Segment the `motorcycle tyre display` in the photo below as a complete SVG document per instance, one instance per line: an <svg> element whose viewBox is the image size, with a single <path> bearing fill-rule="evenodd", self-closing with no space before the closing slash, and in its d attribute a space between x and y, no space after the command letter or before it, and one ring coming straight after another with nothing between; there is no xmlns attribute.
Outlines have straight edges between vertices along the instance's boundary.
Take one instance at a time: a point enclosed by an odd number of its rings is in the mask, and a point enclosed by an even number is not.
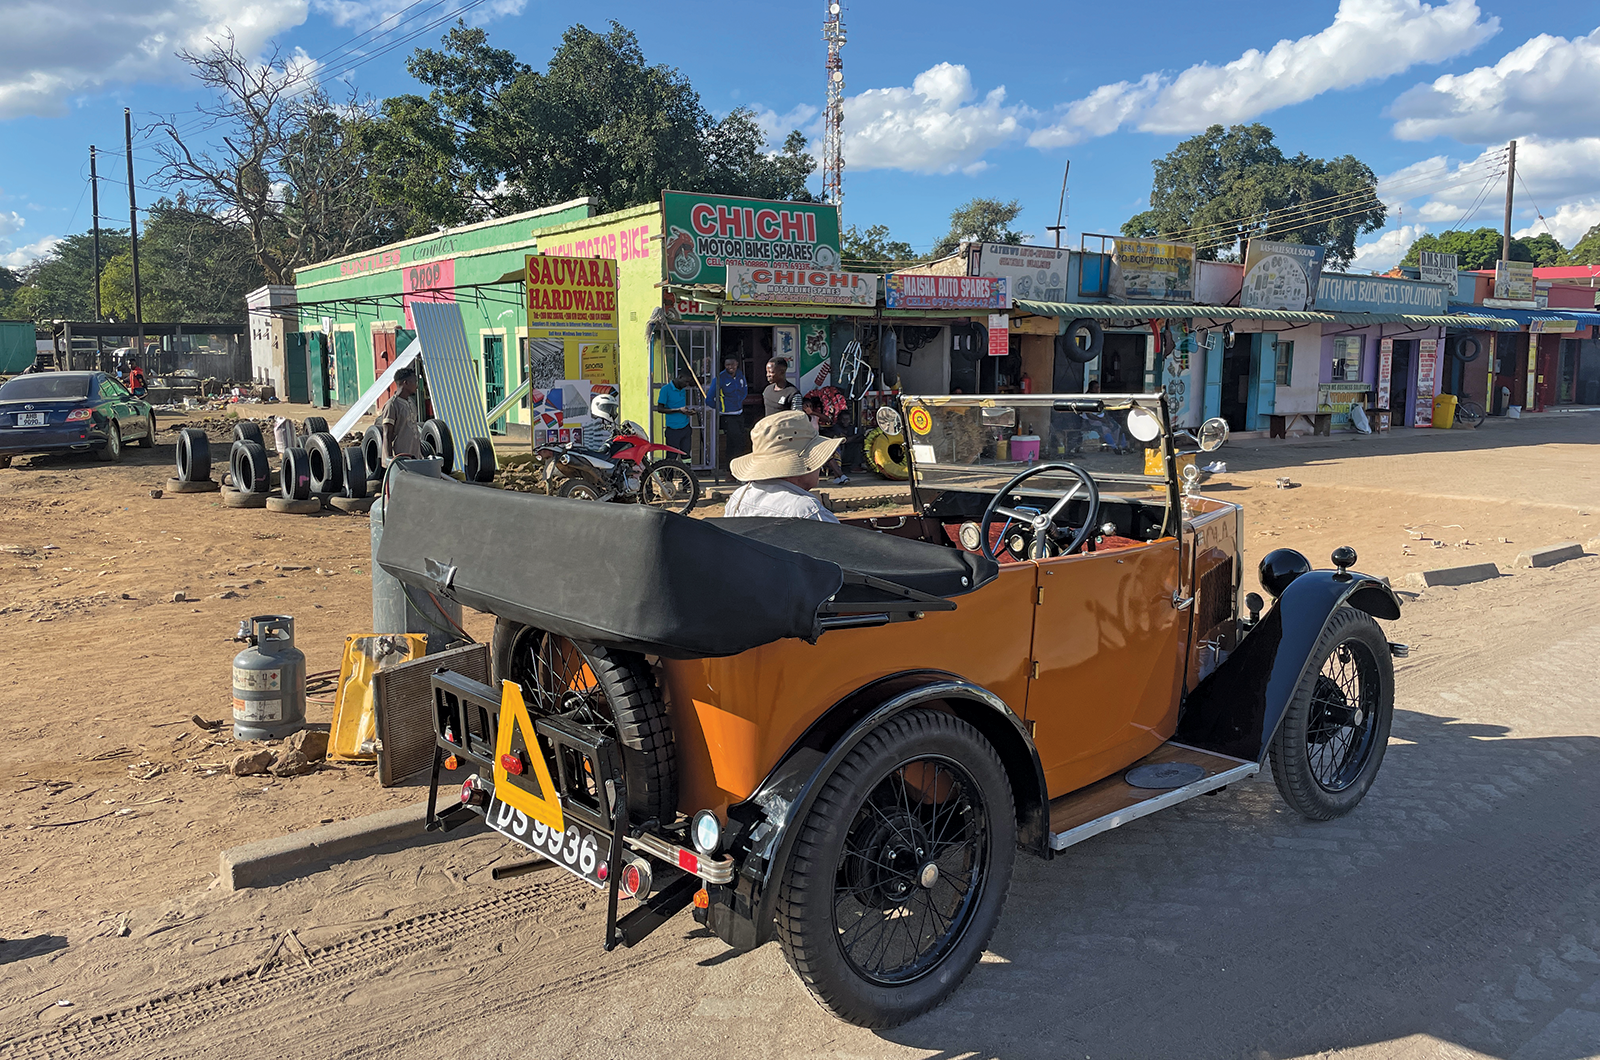
<svg viewBox="0 0 1600 1060"><path fill-rule="evenodd" d="M906 460L904 434L889 435L875 428L865 436L864 448L868 461L877 473L883 477L895 481L906 481L909 477L909 468Z"/></svg>
<svg viewBox="0 0 1600 1060"><path fill-rule="evenodd" d="M639 502L681 515L688 515L700 500L701 488L697 477L688 465L680 460L668 458L652 462L646 466L641 475L639 494ZM651 503L646 499L650 494L652 481L658 476L668 474L669 470L682 472L687 478L689 485L689 493L687 503L682 505L676 504L671 507Z"/></svg>

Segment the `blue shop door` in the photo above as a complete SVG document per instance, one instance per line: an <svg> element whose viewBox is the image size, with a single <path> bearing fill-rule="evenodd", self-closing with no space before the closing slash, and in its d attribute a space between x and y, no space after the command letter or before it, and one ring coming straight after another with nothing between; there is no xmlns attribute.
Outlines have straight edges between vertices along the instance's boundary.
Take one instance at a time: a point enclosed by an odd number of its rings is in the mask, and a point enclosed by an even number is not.
<svg viewBox="0 0 1600 1060"><path fill-rule="evenodd" d="M1275 402L1277 341L1275 333L1261 333L1251 336L1251 362L1246 415L1246 430L1265 430L1268 425L1268 417L1275 412Z"/></svg>
<svg viewBox="0 0 1600 1060"><path fill-rule="evenodd" d="M1225 336L1220 330L1214 330L1208 335L1205 349L1203 419L1209 419L1221 416L1221 391Z"/></svg>
<svg viewBox="0 0 1600 1060"><path fill-rule="evenodd" d="M308 334L303 332L290 332L285 335L285 375L283 401L300 404L309 403L310 394L308 385L307 360Z"/></svg>

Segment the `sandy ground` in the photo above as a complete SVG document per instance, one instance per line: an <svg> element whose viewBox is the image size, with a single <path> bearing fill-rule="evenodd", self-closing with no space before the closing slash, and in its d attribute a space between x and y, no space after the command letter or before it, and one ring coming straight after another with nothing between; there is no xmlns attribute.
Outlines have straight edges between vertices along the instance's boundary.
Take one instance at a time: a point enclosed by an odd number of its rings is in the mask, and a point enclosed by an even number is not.
<svg viewBox="0 0 1600 1060"><path fill-rule="evenodd" d="M23 459L0 473L0 700L6 704L0 775L0 939L0 987L0 1041L18 1041L47 1025L159 996L161 987L216 983L255 967L282 930L332 954L302 986L319 1001L286 1007L278 995L258 1018L241 993L218 1038L211 1009L192 1001L171 1027L210 1027L205 1035L146 1049L127 1044L127 1055L280 1055L248 1035L304 1018L331 1035L340 998L360 997L373 1015L358 1043L323 1038L310 1055L440 1055L450 1005L477 1006L489 977L505 986L508 1011L549 1010L554 1024L484 1023L464 1054L489 1055L510 1039L569 1053L574 1033L605 1043L599 1055L627 1054L630 1040L687 1051L706 1041L772 1055L810 1048L867 1055L1060 1054L995 1021L993 1006L1023 1006L1017 1028L1035 1027L1056 1001L997 965L1046 963L1089 1028L1085 1055L1288 1055L1391 1040L1365 1026L1359 1040L1219 1034L1209 1048L1175 1052L1139 1031L1112 1048L1116 993L1073 962L1103 960L1131 975L1155 974L1111 925L1137 894L1183 909L1210 899L1168 894L1150 879L1173 869L1158 853L1176 825L1148 825L1132 863L1064 877L1052 866L1021 868L995 958L945 1011L884 1038L823 1019L783 968L774 948L724 964L720 944L675 923L638 949L602 959L579 885L534 878L489 885L485 866L508 852L489 836L342 866L281 888L226 897L211 889L219 849L419 799L419 788L381 789L366 766L332 766L299 779L236 778L216 770L236 749L187 720L228 718L232 633L249 614L291 613L311 672L336 668L344 638L370 625L369 536L366 518L327 513L309 518L221 508L216 494L148 497L172 472L171 434L154 452L132 449L121 466L68 457ZM1428 567L1492 560L1506 567L1524 547L1597 536L1599 414L1549 415L1516 423L1492 421L1479 431L1409 432L1384 438L1234 443L1217 455L1230 465L1206 490L1245 504L1247 561L1280 544L1299 548L1320 565L1336 544L1354 545L1363 571L1394 577ZM1417 856L1445 892L1458 885L1443 868L1488 841L1430 800L1481 752L1467 722L1525 750L1515 802L1534 818L1499 818L1511 832L1555 828L1561 806L1581 809L1592 833L1595 791L1558 790L1541 747L1594 765L1593 660L1600 641L1550 663L1534 656L1574 637L1594 639L1600 619L1600 558L1457 590L1431 590L1409 608L1395 635L1422 648L1402 669L1408 726L1450 740L1422 789L1404 782L1407 752L1396 753L1374 793L1403 797L1411 811L1362 830L1359 843L1302 874L1386 873L1378 885L1408 896L1405 836L1436 844ZM1315 851L1315 835L1276 815L1269 782L1229 793L1226 839L1259 859L1257 826L1239 821L1269 813L1271 844ZM1572 944L1600 952L1593 865L1583 862L1591 890L1574 898ZM1255 953L1264 945L1169 922L1183 946ZM1452 1040L1511 1057L1462 1017L1443 1017ZM1507 1003L1528 1008L1526 995L1567 1004L1568 986L1512 984ZM1259 880L1231 916L1250 921L1252 892L1272 917L1293 918ZM1233 865L1206 847L1191 868L1224 889ZM1230 999L1216 982L1194 993L1193 1018ZM14 1055L123 1052L91 1034L77 1046ZM1423 961L1428 999L1454 974L1431 956ZM1047 896L1064 882L1088 914L1054 908ZM1497 858L1534 855L1496 832ZM536 951L539 973L511 978L511 969ZM1534 1033L1519 1024L1493 1031L1512 1044ZM1537 702L1517 698L1527 681L1550 684ZM356 989L361 968L383 970L369 989ZM1476 1055L1396 1049L1369 1055ZM1046 942L1088 931L1065 952ZM639 1029L625 1018L635 1005L650 1014ZM327 724L330 707L313 703L311 722ZM470 615L468 629L485 638L490 623ZM130 940L114 931L122 913L130 914ZM1275 997L1270 975L1250 989ZM1276 489L1279 474L1301 486Z"/></svg>

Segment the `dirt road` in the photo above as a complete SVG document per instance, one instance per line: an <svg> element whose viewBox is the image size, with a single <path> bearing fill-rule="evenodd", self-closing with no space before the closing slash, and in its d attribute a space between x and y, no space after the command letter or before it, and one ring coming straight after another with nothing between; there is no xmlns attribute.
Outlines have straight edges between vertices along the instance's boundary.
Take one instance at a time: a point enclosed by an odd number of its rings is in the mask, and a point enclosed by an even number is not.
<svg viewBox="0 0 1600 1060"><path fill-rule="evenodd" d="M494 884L488 866L517 856L490 835L372 856L269 889L226 895L208 887L219 847L417 798L415 791L384 792L357 769L269 783L175 768L144 782L102 749L129 748L140 762L203 765L227 749L186 752L179 717L224 717L231 630L244 613L296 613L313 671L336 663L336 646L367 621L365 521L222 510L199 498L146 498L168 473L165 447L155 461L112 468L65 460L0 472L0 542L36 551L0 554L8 739L0 751L0 937L0 1058L85 1055L439 1057L704 1055L1215 1057L1289 1056L1579 1058L1600 1052L1600 735L1594 702L1600 641L1600 556L1412 600L1390 635L1418 647L1400 666L1394 740L1373 794L1351 818L1315 826L1287 813L1264 777L1086 842L1051 864L1022 859L992 951L947 1006L896 1031L875 1035L836 1022L811 1003L774 946L737 958L683 915L634 950L601 953L599 908L583 885L538 875ZM1492 556L1585 533L1599 417L1570 417L1548 437L1506 434L1486 449L1400 453L1378 481L1336 454L1246 446L1227 453L1257 549L1292 543L1315 557L1348 540L1375 574L1401 574L1411 564L1421 476L1453 476L1428 520L1494 541ZM1474 470L1506 460L1518 453L1515 476ZM1265 485L1280 473L1306 483L1288 492ZM122 808L135 813L30 831ZM178 588L202 599L174 605Z"/></svg>

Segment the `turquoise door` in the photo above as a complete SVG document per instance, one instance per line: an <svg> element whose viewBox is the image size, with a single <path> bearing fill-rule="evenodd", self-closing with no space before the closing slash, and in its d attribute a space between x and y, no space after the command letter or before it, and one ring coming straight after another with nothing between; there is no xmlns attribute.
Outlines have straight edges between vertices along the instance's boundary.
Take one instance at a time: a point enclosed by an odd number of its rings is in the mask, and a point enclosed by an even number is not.
<svg viewBox="0 0 1600 1060"><path fill-rule="evenodd" d="M505 340L502 335L484 335L483 340L483 361L485 406L486 411L494 408L506 397ZM502 416L489 426L492 433L504 433L506 417Z"/></svg>
<svg viewBox="0 0 1600 1060"><path fill-rule="evenodd" d="M1225 337L1222 332L1213 330L1208 336L1205 352L1203 418L1212 418L1221 416L1221 388Z"/></svg>
<svg viewBox="0 0 1600 1060"><path fill-rule="evenodd" d="M306 333L292 332L285 335L285 390L282 400L292 403L308 403L310 399L307 370L307 357L308 337Z"/></svg>
<svg viewBox="0 0 1600 1060"><path fill-rule="evenodd" d="M1245 426L1245 430L1262 430L1268 427L1268 418L1275 410L1277 337L1275 333L1262 333L1251 336L1251 360Z"/></svg>
<svg viewBox="0 0 1600 1060"><path fill-rule="evenodd" d="M357 374L357 363L354 333L349 331L338 331L333 334L335 357L335 366L337 393L337 403L343 406L354 404L360 395L360 381Z"/></svg>

